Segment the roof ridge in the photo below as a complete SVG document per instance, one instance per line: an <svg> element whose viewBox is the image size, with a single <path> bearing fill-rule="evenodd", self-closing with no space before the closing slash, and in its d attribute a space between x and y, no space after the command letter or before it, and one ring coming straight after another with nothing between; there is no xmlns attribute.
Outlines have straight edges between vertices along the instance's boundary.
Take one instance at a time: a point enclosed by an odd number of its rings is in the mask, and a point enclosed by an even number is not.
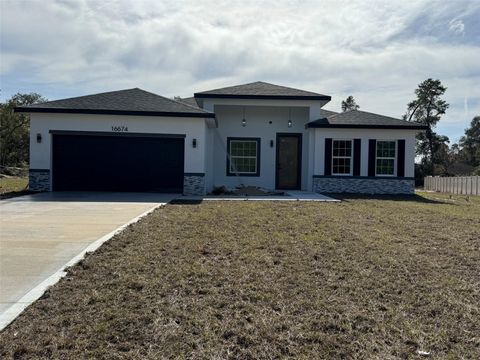
<svg viewBox="0 0 480 360"><path fill-rule="evenodd" d="M151 94L157 96L161 98L177 104L191 108L196 110L200 110L203 112L207 113L211 113L199 107L195 107L184 103L170 98L165 97L161 95L149 91L142 89L138 89L149 94Z"/></svg>
<svg viewBox="0 0 480 360"><path fill-rule="evenodd" d="M354 111L361 112L369 114L371 114L375 115L389 118L395 120L400 121L411 122L403 119L397 118L391 116L383 115L375 113L368 111L361 110L355 109L356 110L351 110Z"/></svg>
<svg viewBox="0 0 480 360"><path fill-rule="evenodd" d="M195 92L194 95L197 93L209 92L211 91L220 90L242 86L249 85L261 82L262 81L253 81L248 83L236 85L232 85L220 87L213 89L201 91Z"/></svg>
<svg viewBox="0 0 480 360"><path fill-rule="evenodd" d="M198 109L206 111L208 113L212 113L209 111L205 110L198 106L191 105L182 101L182 100L193 99L195 100L195 98L193 95L192 97L184 98L180 98L180 100L175 100L174 98L174 100L183 104L187 106L191 107L195 109Z"/></svg>
<svg viewBox="0 0 480 360"><path fill-rule="evenodd" d="M254 81L246 83L221 87L209 90L201 91L195 93L195 94L209 92L218 90L222 90L231 88L235 88L245 86L256 84L264 84L277 87L280 88L297 91L300 91L317 95L322 96L324 95L313 91L296 88L288 86L280 85L264 81L259 80L255 81Z"/></svg>
<svg viewBox="0 0 480 360"><path fill-rule="evenodd" d="M360 110L356 109L352 109L344 112L339 112L333 115L328 116L327 118L332 118L341 115L353 112L357 112L369 114L382 117L387 118L398 121L402 121L411 123L414 121L408 121L403 119L397 118L391 116L385 115L380 114L369 111Z"/></svg>
<svg viewBox="0 0 480 360"><path fill-rule="evenodd" d="M40 104L46 104L54 102L70 100L76 99L84 97L89 97L94 96L107 94L119 92L124 91L129 91L137 89L141 90L143 89L135 88L126 88L128 89L114 90L108 91L91 94L76 96L65 98L53 100L51 100L41 103L29 105L26 106L33 106L33 107Z"/></svg>
<svg viewBox="0 0 480 360"><path fill-rule="evenodd" d="M256 99L266 99L283 100L287 99L292 100L331 100L331 96L326 95L311 91L287 86L270 83L263 81L256 81L242 84L217 88L204 91L194 92L194 98L205 98Z"/></svg>
<svg viewBox="0 0 480 360"><path fill-rule="evenodd" d="M327 116L327 118L332 118L341 114L343 114L343 112L340 112Z"/></svg>
<svg viewBox="0 0 480 360"><path fill-rule="evenodd" d="M138 88L133 88L80 96L46 102L45 103L22 107L16 107L16 112L48 112L59 113L63 112L67 113L118 114L128 115L151 114L157 114L151 116L161 116L158 114L178 114L173 116L184 116L203 117L207 118L216 116L213 113L192 105L171 99L164 96Z"/></svg>
<svg viewBox="0 0 480 360"><path fill-rule="evenodd" d="M206 113L212 113L212 112L205 110L202 108L198 106L194 106L174 99L169 99L172 100L183 105L197 110L201 110L205 112ZM194 98L193 96L192 98Z"/></svg>
<svg viewBox="0 0 480 360"><path fill-rule="evenodd" d="M197 110L199 110L206 113L211 113L199 107L195 107L175 100L155 93L138 87L133 88L115 91L107 92L105 93L110 93L123 91L138 90L151 95L161 98L170 102L171 102ZM106 94L104 93L100 93L96 94L91 94L93 95L97 95Z"/></svg>
<svg viewBox="0 0 480 360"><path fill-rule="evenodd" d="M211 113L199 107L195 107L185 103L177 101L149 91L143 89L138 87L133 87L135 88L131 88L116 90L102 92L91 94L76 96L61 99L53 100L37 104L28 105L25 107L34 107L40 104L46 104L58 102L62 102L71 100L75 100L81 98L91 97L101 95L116 93L128 91L137 90L163 99L192 109L199 110L206 113Z"/></svg>
<svg viewBox="0 0 480 360"><path fill-rule="evenodd" d="M313 91L301 89L295 88L289 86L279 85L263 81L257 81L257 83L261 83L269 85L271 85L287 89L292 90L298 90L306 92L308 92L319 95L323 95L321 94Z"/></svg>
<svg viewBox="0 0 480 360"><path fill-rule="evenodd" d="M321 108L320 110L322 111L334 113L328 116L325 117L330 117L336 115L337 115L340 113L332 110L330 110Z"/></svg>

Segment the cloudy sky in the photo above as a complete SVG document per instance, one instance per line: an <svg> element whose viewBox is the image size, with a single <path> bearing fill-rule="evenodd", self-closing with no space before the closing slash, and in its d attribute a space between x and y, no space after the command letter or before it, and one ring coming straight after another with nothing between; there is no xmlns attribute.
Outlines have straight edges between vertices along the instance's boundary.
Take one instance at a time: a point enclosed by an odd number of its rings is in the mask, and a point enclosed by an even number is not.
<svg viewBox="0 0 480 360"><path fill-rule="evenodd" d="M55 99L126 88L138 87L167 96L189 96L196 91L260 80L332 95L332 101L324 108L338 111L342 99L353 94L363 110L399 117L405 112L406 103L413 99L416 85L428 77L440 79L448 88L445 98L451 106L437 130L456 142L473 116L480 113L480 0L430 1L390 0L275 1L129 0L0 0L1 19L0 97L2 101L17 92L38 92L50 99Z"/></svg>

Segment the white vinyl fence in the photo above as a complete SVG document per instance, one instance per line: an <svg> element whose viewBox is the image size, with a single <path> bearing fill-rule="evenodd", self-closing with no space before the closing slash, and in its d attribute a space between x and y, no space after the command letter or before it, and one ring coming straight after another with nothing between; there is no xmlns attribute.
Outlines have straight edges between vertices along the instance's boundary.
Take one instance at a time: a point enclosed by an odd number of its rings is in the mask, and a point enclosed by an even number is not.
<svg viewBox="0 0 480 360"><path fill-rule="evenodd" d="M456 194L475 195L480 195L480 176L452 177L435 177L429 176L424 178L424 189L427 190Z"/></svg>

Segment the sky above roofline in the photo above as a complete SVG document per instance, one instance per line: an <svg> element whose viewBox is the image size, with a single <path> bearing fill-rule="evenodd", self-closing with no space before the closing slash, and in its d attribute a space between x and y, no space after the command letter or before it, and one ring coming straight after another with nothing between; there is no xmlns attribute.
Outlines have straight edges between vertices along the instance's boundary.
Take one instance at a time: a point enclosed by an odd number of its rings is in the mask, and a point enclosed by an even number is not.
<svg viewBox="0 0 480 360"><path fill-rule="evenodd" d="M339 111L341 100L352 94L363 110L398 118L404 113L408 102L414 99L414 90L419 83L429 77L439 79L448 89L445 98L451 105L436 131L457 141L474 116L480 114L480 6L480 1L362 1L358 0L340 1L261 1L244 1L236 3L229 1L89 1L24 1L2 0L0 4L1 30L0 97L3 101L18 92L38 92L52 100L126 88L139 87L167 97L179 96L186 97L198 92L260 80L280 85L331 95L333 100L324 109Z"/></svg>

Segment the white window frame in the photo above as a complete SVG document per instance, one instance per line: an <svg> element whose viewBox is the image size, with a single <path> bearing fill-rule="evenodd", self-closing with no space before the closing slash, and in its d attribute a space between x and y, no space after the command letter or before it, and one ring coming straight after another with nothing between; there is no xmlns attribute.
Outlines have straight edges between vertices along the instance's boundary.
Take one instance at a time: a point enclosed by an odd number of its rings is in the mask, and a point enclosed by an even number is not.
<svg viewBox="0 0 480 360"><path fill-rule="evenodd" d="M378 139L376 140L375 153L375 175L377 176L392 177L396 177L397 175L397 167L398 147L398 142L397 140L387 139ZM377 157L378 142L394 142L395 144L395 156L393 157ZM389 160L393 159L393 174L379 174L377 171L377 159L389 159Z"/></svg>
<svg viewBox="0 0 480 360"><path fill-rule="evenodd" d="M353 144L353 139L332 139L332 153L331 170L331 174L337 176L352 176L353 172L353 153L354 149ZM351 146L351 155L349 156L335 156L334 153L334 147L335 141L346 141L350 142ZM340 159L350 159L350 172L348 173L336 173L333 171L334 167L334 161L333 161L335 158Z"/></svg>
<svg viewBox="0 0 480 360"><path fill-rule="evenodd" d="M258 173L258 167L259 145L259 141L256 139L250 139L247 138L243 139L230 139L229 142L229 147L228 151L229 155L229 172L230 174L234 174L236 173L240 175L257 175ZM238 156L232 155L231 149L232 145L235 142L239 143L237 142L243 143L248 142L255 143L255 146L256 152L255 156ZM255 171L251 172L237 171L233 168L233 161L231 161L235 158L244 158L255 159Z"/></svg>

